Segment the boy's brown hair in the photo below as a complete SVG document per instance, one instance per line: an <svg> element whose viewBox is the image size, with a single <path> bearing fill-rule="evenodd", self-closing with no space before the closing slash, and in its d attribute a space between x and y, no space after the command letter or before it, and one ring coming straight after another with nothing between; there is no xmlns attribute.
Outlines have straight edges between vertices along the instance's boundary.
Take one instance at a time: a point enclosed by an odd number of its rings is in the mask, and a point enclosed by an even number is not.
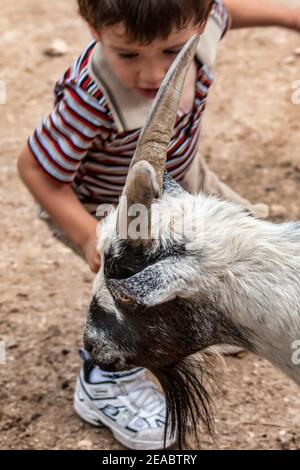
<svg viewBox="0 0 300 470"><path fill-rule="evenodd" d="M166 39L169 35L174 27L180 29L190 22L192 22L197 25L206 20L214 2L213 0L78 0L79 10L81 15L96 31L100 31L102 27L112 26L120 22L125 25L127 37L132 41L147 44L158 38L162 39Z"/></svg>

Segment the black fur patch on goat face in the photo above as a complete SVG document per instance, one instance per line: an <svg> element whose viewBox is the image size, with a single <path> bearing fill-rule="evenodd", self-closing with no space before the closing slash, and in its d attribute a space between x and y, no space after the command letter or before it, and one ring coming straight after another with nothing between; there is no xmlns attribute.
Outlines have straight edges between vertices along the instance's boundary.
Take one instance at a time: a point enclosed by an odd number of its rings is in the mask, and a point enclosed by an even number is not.
<svg viewBox="0 0 300 470"><path fill-rule="evenodd" d="M104 276L108 279L126 279L142 271L147 267L152 265L161 260L166 259L172 256L179 256L185 254L186 250L185 245L172 242L162 250L155 253L151 253L143 247L133 247L125 240L119 242L118 248L119 252L115 254L113 245L111 245L105 257L104 266ZM191 251L189 251L189 255L191 255Z"/></svg>
<svg viewBox="0 0 300 470"><path fill-rule="evenodd" d="M91 360L94 364L99 365L102 369L112 371L128 370L136 365L132 362L136 356L136 352L134 348L134 342L130 340L126 326L119 319L116 314L99 305L97 299L93 298L87 315L84 333L84 347L90 354Z"/></svg>
<svg viewBox="0 0 300 470"><path fill-rule="evenodd" d="M253 348L247 338L252 338L251 332L238 329L227 319L206 299L195 298L194 301L180 298L152 307L148 307L134 303L125 303L115 299L116 305L123 315L124 321L121 328L125 330L120 332L120 327L112 329L108 321L104 326L102 318L102 328L109 332L112 341L118 344L121 340L124 348L126 337L134 355L130 360L137 366L143 366L149 368L157 367L162 368L181 361L185 358L212 345L226 342L244 347L249 350ZM119 339L122 334L122 340Z"/></svg>
<svg viewBox="0 0 300 470"><path fill-rule="evenodd" d="M95 298L93 298L89 308L89 315L88 319L93 327L100 332L102 332L106 335L111 336L118 337L120 333L123 333L123 331L120 331L120 324L114 314L101 306Z"/></svg>
<svg viewBox="0 0 300 470"><path fill-rule="evenodd" d="M127 243L127 241L121 241L118 246L118 254L115 253L113 244L110 246L109 250L105 256L104 269L104 276L108 279L114 278L115 279L126 279L134 274L143 270L146 266L155 262L155 260L149 259L145 250L143 247L134 248Z"/></svg>

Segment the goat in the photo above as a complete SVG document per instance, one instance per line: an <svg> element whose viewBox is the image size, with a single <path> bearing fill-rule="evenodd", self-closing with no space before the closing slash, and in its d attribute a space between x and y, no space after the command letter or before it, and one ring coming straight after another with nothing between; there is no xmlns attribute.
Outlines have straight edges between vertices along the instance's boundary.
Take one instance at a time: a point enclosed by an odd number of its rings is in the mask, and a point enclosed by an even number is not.
<svg viewBox="0 0 300 470"><path fill-rule="evenodd" d="M240 346L266 359L280 368L295 381L300 383L300 369L292 358L294 344L300 337L300 222L276 224L256 218L239 205L202 194L190 195L165 172L166 151L174 124L184 78L195 51L198 38L192 38L181 52L168 73L143 131L129 170L122 197L118 206L112 210L100 224L98 246L103 262L93 286L91 303L85 323L84 343L92 362L109 371L125 370L137 366L144 366L154 373L159 380L166 394L169 425L172 433L177 435L180 447L185 444L190 429L195 431L198 420L213 434L213 414L211 392L207 390L207 379L215 380L215 374L204 350L208 347L222 343ZM134 220L134 204L143 205L147 210L141 221L146 225L146 236L135 236L129 229ZM177 222L185 220L183 230L179 230ZM159 225L159 237L153 234ZM197 359L190 356L201 351ZM200 222L194 231L194 221ZM126 237L120 235L125 227Z"/></svg>

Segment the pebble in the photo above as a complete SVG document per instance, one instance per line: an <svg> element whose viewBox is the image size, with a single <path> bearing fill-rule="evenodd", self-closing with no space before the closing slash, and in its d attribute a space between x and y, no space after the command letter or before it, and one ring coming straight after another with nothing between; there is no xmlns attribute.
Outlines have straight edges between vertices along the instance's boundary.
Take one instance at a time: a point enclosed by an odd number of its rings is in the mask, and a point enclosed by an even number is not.
<svg viewBox="0 0 300 470"><path fill-rule="evenodd" d="M291 55L290 55L286 57L283 61L284 64L291 64L295 63L295 56Z"/></svg>
<svg viewBox="0 0 300 470"><path fill-rule="evenodd" d="M292 54L284 58L283 63L286 64L291 64L295 63L296 59L300 57L300 47L298 47L293 50Z"/></svg>
<svg viewBox="0 0 300 470"><path fill-rule="evenodd" d="M66 43L61 39L56 38L58 39L54 39L50 44L49 47L44 50L44 54L49 57L59 57L65 55L68 51L68 47Z"/></svg>
<svg viewBox="0 0 300 470"><path fill-rule="evenodd" d="M84 440L82 440L77 443L77 448L80 449L91 449L93 445L91 441L86 439Z"/></svg>
<svg viewBox="0 0 300 470"><path fill-rule="evenodd" d="M92 276L88 274L84 274L82 278L84 283L92 284L91 283L93 282L93 278Z"/></svg>
<svg viewBox="0 0 300 470"><path fill-rule="evenodd" d="M293 162L289 159L285 159L281 161L279 165L281 166L279 167L286 168L291 167Z"/></svg>
<svg viewBox="0 0 300 470"><path fill-rule="evenodd" d="M289 432L283 429L278 432L277 439L281 444L284 449L286 448L287 449L289 448L290 444L293 444L295 440L293 434L289 433Z"/></svg>
<svg viewBox="0 0 300 470"><path fill-rule="evenodd" d="M272 204L270 208L270 212L272 217L285 217L287 214L287 210L284 206L277 204Z"/></svg>
<svg viewBox="0 0 300 470"><path fill-rule="evenodd" d="M299 47L295 49L293 53L295 56L300 56L300 47Z"/></svg>
<svg viewBox="0 0 300 470"><path fill-rule="evenodd" d="M300 171L300 164L296 164L294 168L296 171Z"/></svg>

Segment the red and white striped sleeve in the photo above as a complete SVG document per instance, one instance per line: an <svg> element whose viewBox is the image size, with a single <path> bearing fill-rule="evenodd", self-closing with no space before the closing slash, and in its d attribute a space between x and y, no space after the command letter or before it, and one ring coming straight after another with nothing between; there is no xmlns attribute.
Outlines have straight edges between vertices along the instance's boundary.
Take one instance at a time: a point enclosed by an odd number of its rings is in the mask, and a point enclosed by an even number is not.
<svg viewBox="0 0 300 470"><path fill-rule="evenodd" d="M106 107L102 106L95 97L90 95L76 83L67 82L54 109L49 116L45 117L37 128L29 138L28 143L33 154L45 171L57 180L67 183L72 182L83 159L96 138L105 138L110 133L111 125L111 120L108 115L108 111Z"/></svg>

